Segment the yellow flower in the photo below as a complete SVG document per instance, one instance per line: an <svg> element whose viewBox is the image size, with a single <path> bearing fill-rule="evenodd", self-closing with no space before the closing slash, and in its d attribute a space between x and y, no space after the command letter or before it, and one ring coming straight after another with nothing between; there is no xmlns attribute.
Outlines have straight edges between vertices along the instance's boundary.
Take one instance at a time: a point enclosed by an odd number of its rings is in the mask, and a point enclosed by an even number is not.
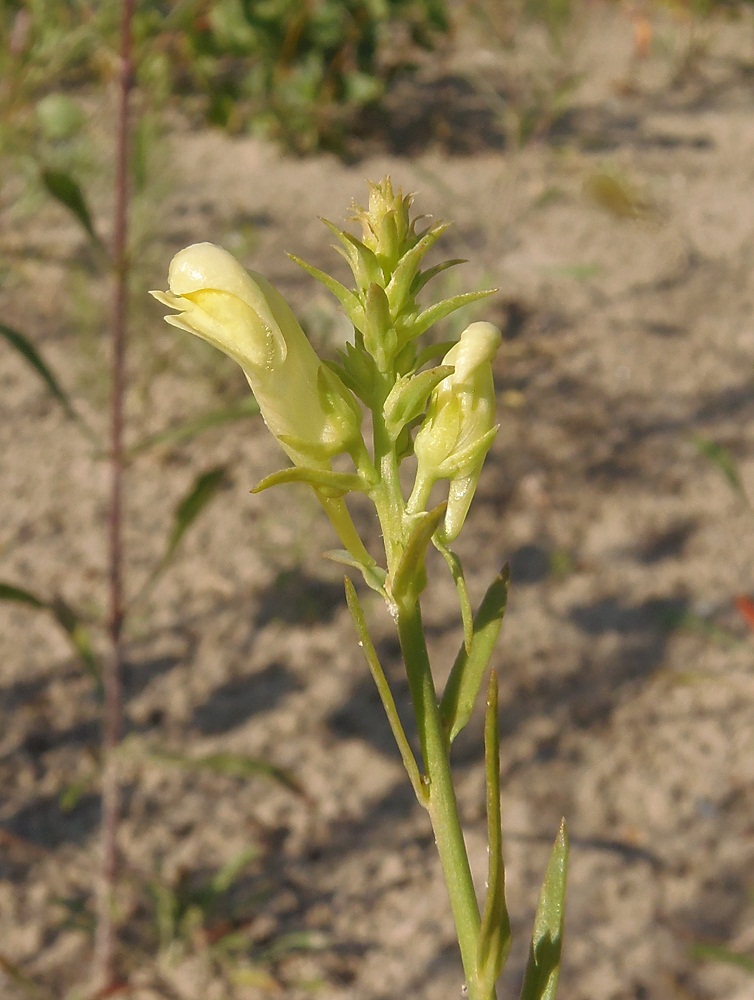
<svg viewBox="0 0 754 1000"><path fill-rule="evenodd" d="M434 483L441 479L450 479L448 505L442 534L445 541L452 541L460 532L473 497L486 454L497 431L495 423L495 396L491 363L501 342L501 332L492 323L478 322L470 325L443 359L443 365L453 365L454 372L442 380L432 392L426 417L415 437L414 448L417 460L417 478L407 509L413 514L425 506Z"/></svg>
<svg viewBox="0 0 754 1000"><path fill-rule="evenodd" d="M234 359L243 369L267 426L296 465L329 469L331 456L347 450L358 435L362 413L349 391L329 369L325 369L286 301L262 275L246 271L235 258L221 247L208 243L198 243L181 250L170 263L167 292L151 291L154 298L179 313L165 317L170 324L199 336Z"/></svg>

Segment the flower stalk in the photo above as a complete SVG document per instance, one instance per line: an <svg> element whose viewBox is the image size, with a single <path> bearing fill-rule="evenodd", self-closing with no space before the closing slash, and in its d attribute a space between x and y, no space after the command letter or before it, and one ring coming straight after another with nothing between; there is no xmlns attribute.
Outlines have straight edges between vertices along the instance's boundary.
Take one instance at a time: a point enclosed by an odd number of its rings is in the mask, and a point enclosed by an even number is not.
<svg viewBox="0 0 754 1000"><path fill-rule="evenodd" d="M265 422L294 466L264 478L255 491L293 481L306 483L316 492L344 548L328 555L361 573L367 584L383 596L397 629L412 702L421 757L418 761L395 708L395 700L370 638L355 587L346 579L346 598L364 652L416 797L430 816L455 923L469 1000L496 1000L495 985L510 945L510 923L506 906L499 785L497 686L494 670L487 689L485 743L489 852L488 887L482 907L475 891L453 780L450 755L452 742L470 719L490 663L505 610L508 584L507 569L494 580L474 616L459 559L448 547L463 529L487 453L497 432L492 364L501 340L500 331L488 322L471 323L451 347L420 346L417 339L433 325L463 306L492 294L490 290L456 295L422 308L416 299L431 279L461 261L449 260L422 270L425 257L448 227L442 222L417 232L411 196L403 196L387 179L371 185L368 207L355 211L362 239L326 221L354 275L353 289L297 258L292 258L335 295L354 327L354 339L327 365L318 359L287 304L261 276L246 272L222 249L201 243L180 252L171 265L168 291L151 293L162 303L179 311L167 321L214 344L242 365ZM421 599L428 581L427 554L431 544L444 556L458 591L465 636L441 695L435 683L422 624ZM553 1000L559 965L566 850L563 831L554 848L535 927L549 935L547 949L532 947L533 965L527 973L521 1000ZM385 551L375 559L357 533L345 501L350 492L365 493L374 507ZM401 482L401 464L411 456L417 461L413 487L405 497ZM337 456L350 456L353 471L336 471L332 463ZM363 411L371 414L371 442L362 438ZM444 498L431 499L442 482L447 484Z"/></svg>

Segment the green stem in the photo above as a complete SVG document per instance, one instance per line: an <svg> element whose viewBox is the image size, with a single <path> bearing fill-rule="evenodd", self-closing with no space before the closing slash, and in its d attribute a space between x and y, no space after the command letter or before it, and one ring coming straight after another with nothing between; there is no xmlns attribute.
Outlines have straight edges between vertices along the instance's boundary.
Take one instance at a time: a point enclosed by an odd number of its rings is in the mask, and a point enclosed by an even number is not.
<svg viewBox="0 0 754 1000"><path fill-rule="evenodd" d="M416 717L428 785L428 810L450 899L468 991L469 1000L495 1000L494 990L484 995L480 991L478 972L478 943L481 923L479 908L464 840L450 766L450 747L441 722L418 603L399 606L397 620L398 631Z"/></svg>

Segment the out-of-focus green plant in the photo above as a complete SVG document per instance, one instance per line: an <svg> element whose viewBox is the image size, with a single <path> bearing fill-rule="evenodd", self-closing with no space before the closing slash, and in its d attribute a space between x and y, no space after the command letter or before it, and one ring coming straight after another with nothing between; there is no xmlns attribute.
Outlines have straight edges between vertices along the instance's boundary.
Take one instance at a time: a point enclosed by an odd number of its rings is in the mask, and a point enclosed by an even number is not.
<svg viewBox="0 0 754 1000"><path fill-rule="evenodd" d="M320 361L283 298L261 275L249 273L226 251L210 243L195 244L176 255L169 268L168 291L151 293L175 312L168 322L209 342L239 362L256 397L264 420L293 465L264 479L253 492L292 482L307 483L315 492L343 545L329 557L361 573L366 584L382 596L398 633L413 707L420 751L417 755L396 709L393 693L369 634L365 615L353 583L346 578L346 597L358 637L416 797L429 814L455 920L467 993L471 1000L495 1000L496 983L510 948L511 928L506 904L500 800L497 676L492 669L487 682L484 733L488 836L487 890L480 906L474 886L453 783L450 745L470 720L486 676L505 611L508 586L507 568L496 577L473 615L460 560L450 547L462 531L488 449L496 433L492 362L502 336L491 323L473 322L454 343L420 345L420 338L437 322L490 291L458 294L423 308L416 299L432 277L459 261L451 260L423 269L424 258L448 227L439 222L417 231L411 203L386 180L371 186L368 208L357 211L362 239L327 222L356 281L351 290L302 260L293 259L335 295L354 327L354 338L332 363ZM554 1000L560 962L567 856L565 828L561 827L550 859L537 911L521 1000ZM457 588L464 636L443 691L437 692L422 623L421 599L429 578L425 559L432 544L444 558ZM385 549L378 559L370 553L352 521L345 499L349 493L365 494L374 507ZM411 457L417 462L413 489L404 494L400 466ZM371 415L371 444L361 435L364 412ZM345 457L351 458L350 471L341 471ZM435 496L442 483L444 500Z"/></svg>
<svg viewBox="0 0 754 1000"><path fill-rule="evenodd" d="M288 0L199 0L183 4L172 21L162 76L201 96L204 111L209 121L232 130L253 129L275 137L291 150L304 153L319 147L340 148L345 130L360 110L379 99L393 74L414 64L418 48L430 48L449 28L445 0L316 0L310 3Z"/></svg>

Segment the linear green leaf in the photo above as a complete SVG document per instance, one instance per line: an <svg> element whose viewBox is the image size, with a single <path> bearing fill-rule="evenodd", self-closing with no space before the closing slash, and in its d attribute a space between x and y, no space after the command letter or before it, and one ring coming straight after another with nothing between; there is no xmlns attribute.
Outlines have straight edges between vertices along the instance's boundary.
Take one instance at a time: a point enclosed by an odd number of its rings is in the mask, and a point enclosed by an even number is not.
<svg viewBox="0 0 754 1000"><path fill-rule="evenodd" d="M508 564L490 585L474 618L472 639L467 653L465 642L461 647L452 668L441 699L440 712L443 724L452 742L469 721L483 677L499 634L506 608L510 573Z"/></svg>
<svg viewBox="0 0 754 1000"><path fill-rule="evenodd" d="M77 417L69 398L61 386L60 383L29 338L18 330L0 323L0 333L21 355L36 372L44 382L52 395L61 405L69 417L76 419Z"/></svg>
<svg viewBox="0 0 754 1000"><path fill-rule="evenodd" d="M732 950L720 945L700 943L693 944L691 951L693 958L699 960L707 960L719 962L739 968L754 974L754 956Z"/></svg>
<svg viewBox="0 0 754 1000"><path fill-rule="evenodd" d="M71 213L78 221L94 244L100 249L104 249L101 241L94 228L90 211L80 185L68 174L61 171L49 169L44 169L41 174L43 184L48 193Z"/></svg>
<svg viewBox="0 0 754 1000"><path fill-rule="evenodd" d="M250 492L256 494L277 485L295 483L304 483L310 485L317 490L323 491L326 496L334 498L341 497L352 491L365 491L365 482L357 474L339 473L331 470L294 466L269 475L259 482Z"/></svg>
<svg viewBox="0 0 754 1000"><path fill-rule="evenodd" d="M49 610L50 606L48 602L29 591L4 581L0 581L0 600L22 603L37 609Z"/></svg>
<svg viewBox="0 0 754 1000"><path fill-rule="evenodd" d="M217 466L199 475L195 480L186 495L177 506L175 510L172 527L164 555L160 564L160 572L172 558L186 533L204 509L218 493L225 480L226 474L226 466Z"/></svg>
<svg viewBox="0 0 754 1000"><path fill-rule="evenodd" d="M50 602L49 607L56 621L66 633L73 648L97 686L101 694L101 666L93 648L90 632L84 624L77 612L60 597L56 597Z"/></svg>
<svg viewBox="0 0 754 1000"><path fill-rule="evenodd" d="M155 447L163 445L176 445L192 439L204 432L212 428L259 414L259 407L254 398L250 396L241 403L216 410L210 411L150 436L137 443L129 449L129 455L134 456Z"/></svg>
<svg viewBox="0 0 754 1000"><path fill-rule="evenodd" d="M345 577L345 588L347 604L356 628L358 638L387 716L388 720L405 768L417 798L421 804L427 805L427 790L422 781L418 766L399 717L391 689L378 658L376 651L369 635L364 614L355 589L350 579Z"/></svg>
<svg viewBox="0 0 754 1000"><path fill-rule="evenodd" d="M49 601L32 592L5 581L0 581L0 600L16 602L37 610L41 610L51 614L55 621L65 633L74 651L99 688L101 681L101 670L99 662L94 652L90 634L80 617L60 596Z"/></svg>
<svg viewBox="0 0 754 1000"><path fill-rule="evenodd" d="M562 945L568 854L568 843L565 821L562 821L548 865L538 903L528 961L521 993L520 1000L554 1000L558 981Z"/></svg>
<svg viewBox="0 0 754 1000"><path fill-rule="evenodd" d="M488 841L488 869L487 890L479 938L478 953L478 968L481 985L480 996L492 995L495 983L506 960L511 944L511 926L505 898L505 873L502 849L502 826L500 796L498 700L497 675L493 669L490 675L487 695L484 737L487 803Z"/></svg>
<svg viewBox="0 0 754 1000"><path fill-rule="evenodd" d="M495 293L498 289L489 289L481 291L460 294L439 302L429 307L422 312L410 323L405 331L401 331L403 338L402 342L416 338L440 320L446 317L455 311L465 306Z"/></svg>

